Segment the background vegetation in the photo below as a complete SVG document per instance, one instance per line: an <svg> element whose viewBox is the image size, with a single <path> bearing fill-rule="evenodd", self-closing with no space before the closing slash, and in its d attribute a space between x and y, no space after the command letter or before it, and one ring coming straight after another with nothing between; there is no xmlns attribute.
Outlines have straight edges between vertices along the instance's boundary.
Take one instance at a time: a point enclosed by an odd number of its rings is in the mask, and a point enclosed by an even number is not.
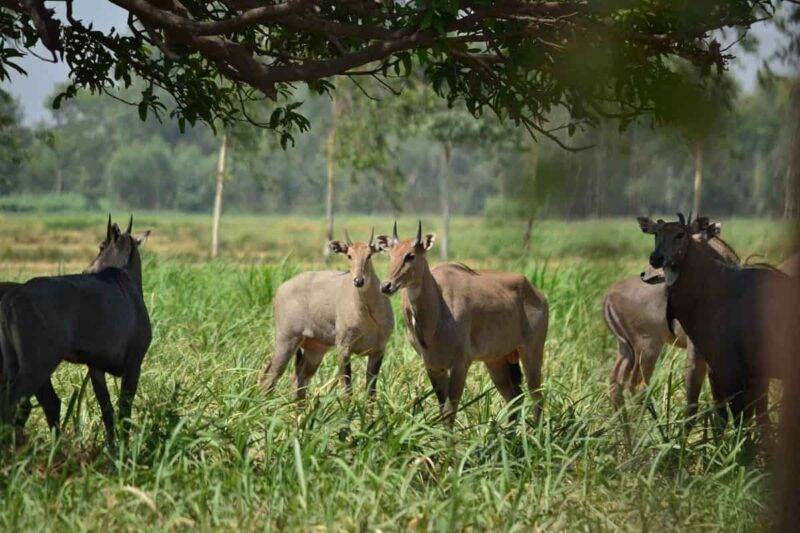
<svg viewBox="0 0 800 533"><path fill-rule="evenodd" d="M621 132L617 120L574 135L569 144L595 147L578 153L565 151L543 137L534 143L524 131L487 116L478 121L463 110L451 109L431 91L417 86L398 98L367 84L372 101L346 79L337 93L338 120L333 124L331 98L307 95L303 108L313 127L282 151L275 134L241 128L231 134L223 207L229 212L318 214L324 212L329 158L332 162L335 181L334 211L357 213L439 213L443 148L449 149L450 210L455 214L523 218L535 210L537 216L581 217L629 215L650 212L688 211L692 207L695 139L679 128L657 128L648 120L638 119ZM206 125L189 128L181 135L175 122L141 121L136 109L106 97L85 95L64 101L49 123L25 127L17 104L6 95L0 97L0 113L10 125L2 130L8 141L0 151L0 209L7 211L36 210L30 195L45 196L39 208L45 211L88 207L102 211L113 205L134 209L211 212L220 139ZM793 115L800 106L797 81L779 80L760 86L754 93L739 94L704 137L703 212L721 215L778 216L795 211L798 196L791 191ZM332 127L337 127L332 150L328 145Z"/></svg>

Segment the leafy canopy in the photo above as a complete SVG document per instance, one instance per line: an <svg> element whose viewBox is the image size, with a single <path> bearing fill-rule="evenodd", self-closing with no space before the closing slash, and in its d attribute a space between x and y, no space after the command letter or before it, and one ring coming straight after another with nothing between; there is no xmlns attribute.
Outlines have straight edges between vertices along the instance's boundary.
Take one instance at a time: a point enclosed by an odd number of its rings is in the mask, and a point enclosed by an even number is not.
<svg viewBox="0 0 800 533"><path fill-rule="evenodd" d="M665 89L683 82L670 68L670 60L680 56L704 70L722 70L730 58L713 37L716 30L733 27L742 30L775 12L772 0L568 0L564 1L350 0L327 1L191 0L109 0L129 13L127 30L103 32L94 29L91 21L74 18L69 0L63 21L40 0L0 0L0 81L12 70L23 71L16 61L40 42L70 67L70 84L53 102L55 107L82 88L98 94L118 85L129 87L137 77L147 81L136 103L142 120L151 113L176 119L181 127L201 120L209 124L248 121L280 132L284 146L294 131L309 128L296 95L300 83L319 93L331 92L333 78L343 75L355 81L368 76L391 88L397 78L419 71L439 96L477 116L489 111L528 129L531 133L554 137L555 128L547 124L553 108L565 107L571 116L568 133L607 114L627 119L648 112L665 119L670 108ZM264 99L275 101L271 115L252 116L247 103ZM172 96L169 102L160 97L157 86Z"/></svg>

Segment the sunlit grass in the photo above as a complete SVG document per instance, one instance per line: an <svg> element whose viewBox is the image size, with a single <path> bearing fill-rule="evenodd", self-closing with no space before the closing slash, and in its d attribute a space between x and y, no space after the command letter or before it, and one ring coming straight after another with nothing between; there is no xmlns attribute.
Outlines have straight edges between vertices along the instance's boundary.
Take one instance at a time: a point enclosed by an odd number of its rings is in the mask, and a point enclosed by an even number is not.
<svg viewBox="0 0 800 533"><path fill-rule="evenodd" d="M627 423L610 409L606 381L616 349L602 322L599 303L603 290L615 280L638 271L651 243L631 221L537 223L530 259L519 257L521 226L487 227L478 219L454 220L453 254L473 264L501 266L523 272L546 293L552 309L544 370L545 411L541 424L534 425L527 399L517 406L523 419L516 426L506 423L507 410L480 364L471 369L455 433L444 431L420 361L406 340L402 321L391 339L374 403L368 402L364 390L365 360L354 362L356 393L348 399L338 384L336 355L329 353L314 381L305 406L292 403L289 370L268 399L257 388L258 371L271 354L273 334L271 300L278 285L298 270L321 262L323 226L319 220L234 216L224 227L226 260L206 263L206 220L200 217L144 215L137 217L136 228L156 227L145 255L145 297L155 329L152 347L146 358L134 412L135 427L129 445L110 454L103 447L103 430L91 387L80 393L85 369L65 363L56 373L56 388L62 398L63 438L53 444L38 408L29 425L30 444L2 457L0 523L2 529L121 529L197 527L203 529L309 529L317 525L338 529L510 529L514 530L697 529L750 530L764 527L766 499L763 457L754 456L746 434L731 429L716 441L704 422L688 437L681 434L683 352L668 349L655 374L653 386L626 410ZM88 241L69 261L87 264L104 229L102 215L80 221L66 216L36 221L4 216L0 225L0 246L14 246L10 235L58 250L62 234ZM771 221L734 221L724 231L734 245L779 261L785 251ZM391 232L391 219L352 217L345 221L353 238L366 237L373 222L381 232ZM9 276L23 279L31 271L24 261L4 266ZM31 264L50 274L60 268L41 256ZM411 234L415 221L401 219L401 233ZM377 259L379 273L385 271L385 259ZM435 231L434 219L425 225Z"/></svg>

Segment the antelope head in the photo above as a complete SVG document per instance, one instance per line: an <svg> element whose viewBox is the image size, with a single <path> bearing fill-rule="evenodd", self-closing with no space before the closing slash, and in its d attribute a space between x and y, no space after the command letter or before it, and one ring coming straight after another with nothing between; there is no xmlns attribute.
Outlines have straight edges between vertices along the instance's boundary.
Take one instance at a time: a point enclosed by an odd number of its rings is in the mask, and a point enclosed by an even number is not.
<svg viewBox="0 0 800 533"><path fill-rule="evenodd" d="M661 219L654 222L650 217L641 217L637 219L643 233L655 235L655 247L649 259L650 265L655 269L663 269L664 279L669 287L678 279L681 265L686 256L689 247L690 239L708 239L719 234L720 224L710 224L707 217L698 217L694 220L687 221L682 213L678 213L678 220L674 222L666 222ZM643 272L642 279L650 284L661 282L660 276L647 276Z"/></svg>
<svg viewBox="0 0 800 533"><path fill-rule="evenodd" d="M382 251L374 242L374 229L373 227L368 243L358 242L353 243L346 229L345 232L345 241L334 240L329 242L329 248L331 252L345 255L349 263L349 271L351 275L354 286L358 288L364 287L370 276L374 276L374 272L371 261L372 254Z"/></svg>
<svg viewBox="0 0 800 533"><path fill-rule="evenodd" d="M389 254L389 273L386 281L382 284L381 289L385 294L392 294L404 287L415 286L419 284L426 262L424 257L426 252L431 249L435 241L435 234L428 234L423 237L421 221L419 221L416 237L400 240L397 233L397 224L395 220L392 237L381 235L377 237L378 246L383 250L387 250Z"/></svg>

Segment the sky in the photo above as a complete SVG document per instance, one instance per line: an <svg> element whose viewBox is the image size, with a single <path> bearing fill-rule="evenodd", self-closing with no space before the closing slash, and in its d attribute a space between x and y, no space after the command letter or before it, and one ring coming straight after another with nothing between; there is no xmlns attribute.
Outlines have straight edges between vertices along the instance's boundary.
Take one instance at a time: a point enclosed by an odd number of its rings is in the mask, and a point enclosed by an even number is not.
<svg viewBox="0 0 800 533"><path fill-rule="evenodd" d="M2 82L0 86L14 95L20 102L24 111L24 122L30 125L50 118L50 102L48 98L52 96L55 86L67 80L68 69L65 63L50 64L30 55L19 62L27 72L27 77L13 73L11 80ZM753 91L757 82L757 74L765 59L770 57L781 42L781 37L773 27L767 23L759 23L750 30L758 38L761 44L757 54L745 53L736 45L728 52L738 57L731 67L731 72L738 80L744 91ZM126 13L106 0L83 0L74 4L75 17L79 19L91 20L97 29L106 31L113 26L122 31L126 28ZM60 18L64 19L63 4L52 4L56 9ZM45 50L39 53L46 57L50 54Z"/></svg>

